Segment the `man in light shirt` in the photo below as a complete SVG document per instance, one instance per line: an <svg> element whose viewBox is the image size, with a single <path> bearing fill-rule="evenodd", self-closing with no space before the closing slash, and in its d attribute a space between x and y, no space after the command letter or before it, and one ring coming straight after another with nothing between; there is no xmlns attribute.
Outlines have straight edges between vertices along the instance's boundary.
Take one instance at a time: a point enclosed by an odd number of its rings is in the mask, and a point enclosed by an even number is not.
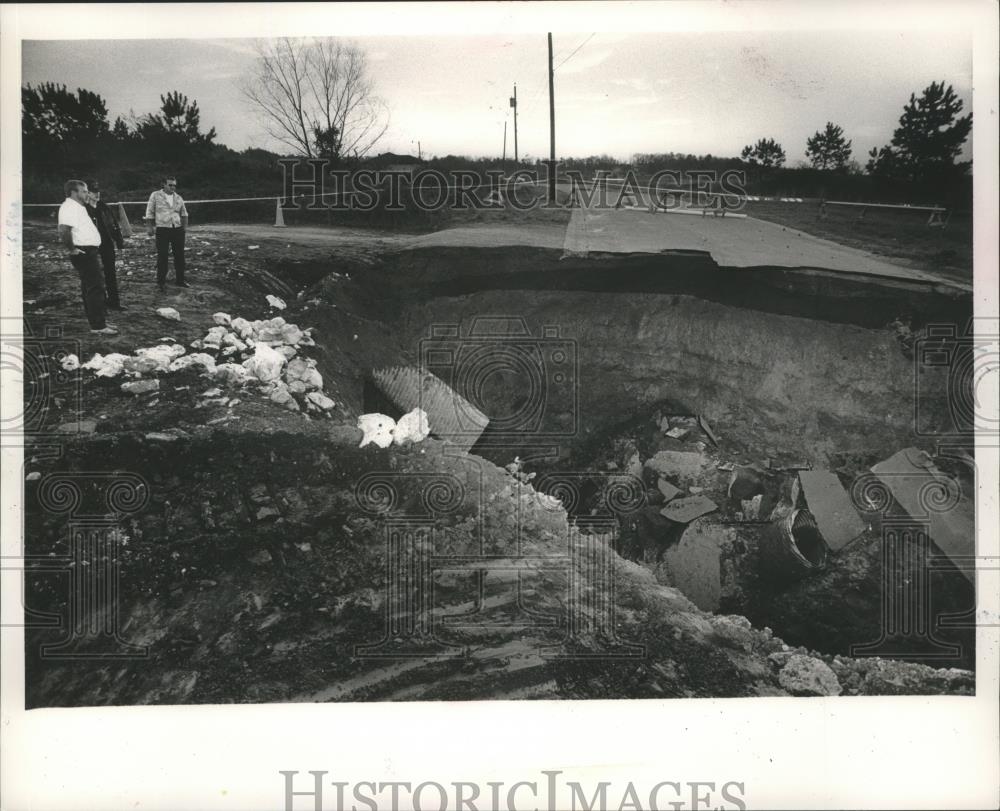
<svg viewBox="0 0 1000 811"><path fill-rule="evenodd" d="M60 239L73 266L79 274L84 308L92 333L104 335L118 335L117 329L106 321L106 303L105 282L99 256L101 237L99 231L92 221L85 207L88 191L86 183L78 180L68 180L64 186L66 198L58 211L58 230Z"/></svg>
<svg viewBox="0 0 1000 811"><path fill-rule="evenodd" d="M176 286L186 288L191 286L184 280L185 266L184 247L185 231L188 221L188 213L183 200L176 190L177 183L174 177L165 177L161 189L153 192L148 201L145 218L149 235L155 235L157 254L157 282L161 293L165 290L169 251L173 253Z"/></svg>

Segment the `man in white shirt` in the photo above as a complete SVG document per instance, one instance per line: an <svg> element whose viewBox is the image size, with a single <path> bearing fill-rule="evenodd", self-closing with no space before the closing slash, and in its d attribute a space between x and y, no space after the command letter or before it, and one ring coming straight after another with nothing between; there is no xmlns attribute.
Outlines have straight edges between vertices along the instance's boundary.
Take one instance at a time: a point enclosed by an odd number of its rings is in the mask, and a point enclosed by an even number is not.
<svg viewBox="0 0 1000 811"><path fill-rule="evenodd" d="M168 252L173 252L176 286L187 288L191 286L184 280L185 266L184 245L185 231L188 221L188 214L184 201L176 190L177 184L176 179L170 176L163 178L162 189L152 193L147 204L145 219L149 236L155 233L157 254L157 283L162 293L165 289L168 261Z"/></svg>
<svg viewBox="0 0 1000 811"><path fill-rule="evenodd" d="M73 266L79 274L84 308L92 333L104 335L118 335L118 330L106 321L106 301L105 282L99 256L101 236L84 206L88 193L87 184L78 180L68 180L64 186L66 198L58 211L58 230L60 239Z"/></svg>

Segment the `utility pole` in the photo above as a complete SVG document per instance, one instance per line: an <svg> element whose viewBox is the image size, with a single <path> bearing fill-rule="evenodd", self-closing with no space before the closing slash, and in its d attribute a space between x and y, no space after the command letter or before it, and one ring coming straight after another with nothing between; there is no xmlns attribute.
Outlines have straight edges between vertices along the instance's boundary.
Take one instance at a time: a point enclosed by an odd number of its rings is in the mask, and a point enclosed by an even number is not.
<svg viewBox="0 0 1000 811"><path fill-rule="evenodd" d="M550 156L549 179L549 203L554 205L556 198L556 182L555 163L556 159L555 144L555 121L553 52L552 35L549 31L548 36L549 105L550 109Z"/></svg>
<svg viewBox="0 0 1000 811"><path fill-rule="evenodd" d="M513 88L513 95L510 100L510 106L514 111L514 140L515 162L515 170L519 161L518 144L517 115L517 95L516 82Z"/></svg>

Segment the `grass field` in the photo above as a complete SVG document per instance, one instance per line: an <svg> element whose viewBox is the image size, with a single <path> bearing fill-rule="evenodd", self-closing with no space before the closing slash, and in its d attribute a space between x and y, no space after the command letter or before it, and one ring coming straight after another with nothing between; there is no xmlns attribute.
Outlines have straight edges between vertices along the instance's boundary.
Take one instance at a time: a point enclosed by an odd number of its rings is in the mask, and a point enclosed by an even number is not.
<svg viewBox="0 0 1000 811"><path fill-rule="evenodd" d="M893 260L905 260L920 269L937 272L950 278L965 281L972 281L973 234L971 217L967 215L953 215L944 229L926 226L926 216L921 212L868 210L863 220L857 220L857 210L831 209L826 219L819 219L817 203L750 202L747 208L749 216L770 221L848 246L868 251Z"/></svg>

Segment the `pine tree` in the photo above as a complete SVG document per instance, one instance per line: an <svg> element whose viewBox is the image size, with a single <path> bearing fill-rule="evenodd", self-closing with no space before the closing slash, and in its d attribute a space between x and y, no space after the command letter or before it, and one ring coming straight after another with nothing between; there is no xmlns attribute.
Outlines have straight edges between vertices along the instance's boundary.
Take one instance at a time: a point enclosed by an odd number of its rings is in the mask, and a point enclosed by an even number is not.
<svg viewBox="0 0 1000 811"><path fill-rule="evenodd" d="M741 158L753 165L758 165L765 168L779 167L784 164L786 156L782 146L772 139L759 139L757 144L745 146L741 153Z"/></svg>
<svg viewBox="0 0 1000 811"><path fill-rule="evenodd" d="M811 162L814 168L822 170L842 170L846 167L852 152L852 142L844 138L843 128L828 121L824 131L818 131L811 137L807 139L806 155Z"/></svg>
<svg viewBox="0 0 1000 811"><path fill-rule="evenodd" d="M944 81L931 83L918 98L913 93L904 108L890 145L869 153L868 171L873 174L902 176L915 181L928 181L941 180L967 169L969 163L955 164L972 129L972 114L960 116L964 103L955 93L951 85L945 86Z"/></svg>

